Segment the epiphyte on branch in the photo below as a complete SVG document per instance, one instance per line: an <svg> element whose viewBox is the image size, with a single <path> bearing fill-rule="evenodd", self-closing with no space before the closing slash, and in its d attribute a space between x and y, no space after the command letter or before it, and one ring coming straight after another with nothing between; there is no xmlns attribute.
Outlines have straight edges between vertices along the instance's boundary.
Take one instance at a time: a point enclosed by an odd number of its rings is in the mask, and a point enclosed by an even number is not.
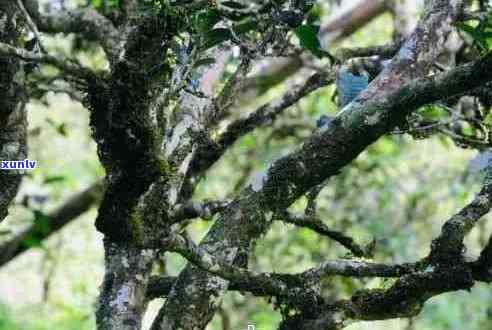
<svg viewBox="0 0 492 330"><path fill-rule="evenodd" d="M367 88L369 81L369 76L367 72L362 68L351 63L352 64L347 65L343 65L338 68L336 76L336 84L338 95L340 109L341 108L348 104L360 94L363 90Z"/></svg>

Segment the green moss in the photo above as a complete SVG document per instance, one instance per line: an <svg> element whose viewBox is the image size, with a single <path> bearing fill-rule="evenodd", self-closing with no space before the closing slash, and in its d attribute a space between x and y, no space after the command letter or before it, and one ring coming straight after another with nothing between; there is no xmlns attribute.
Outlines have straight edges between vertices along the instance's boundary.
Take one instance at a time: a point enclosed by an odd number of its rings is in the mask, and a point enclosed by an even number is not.
<svg viewBox="0 0 492 330"><path fill-rule="evenodd" d="M144 225L141 217L137 207L135 207L130 214L129 221L130 226L131 230L131 234L133 242L138 243L136 244L143 242L144 236Z"/></svg>
<svg viewBox="0 0 492 330"><path fill-rule="evenodd" d="M170 172L171 171L170 166L167 160L163 158L158 156L156 159L158 171L161 176L168 176Z"/></svg>

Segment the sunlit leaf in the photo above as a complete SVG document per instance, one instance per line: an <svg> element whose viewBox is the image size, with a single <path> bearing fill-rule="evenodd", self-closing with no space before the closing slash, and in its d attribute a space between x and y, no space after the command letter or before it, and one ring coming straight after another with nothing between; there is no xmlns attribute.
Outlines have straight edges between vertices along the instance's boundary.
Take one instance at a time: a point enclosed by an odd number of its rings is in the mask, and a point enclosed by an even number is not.
<svg viewBox="0 0 492 330"><path fill-rule="evenodd" d="M67 178L65 176L57 175L53 175L55 176L50 176L46 177L43 181L44 184L50 184L65 181Z"/></svg>

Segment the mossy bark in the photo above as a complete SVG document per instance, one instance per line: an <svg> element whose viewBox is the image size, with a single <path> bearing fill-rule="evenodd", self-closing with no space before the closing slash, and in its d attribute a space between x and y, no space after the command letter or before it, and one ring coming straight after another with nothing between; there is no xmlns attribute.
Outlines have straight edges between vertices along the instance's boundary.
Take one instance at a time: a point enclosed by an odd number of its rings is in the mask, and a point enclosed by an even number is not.
<svg viewBox="0 0 492 330"><path fill-rule="evenodd" d="M21 70L21 64L19 59L11 57L0 57L0 160L24 160L27 154L26 137L27 126L26 115L22 98L23 92L22 85L24 77ZM19 46L22 27L22 21L19 17L18 11L14 2L10 1L0 3L0 42L6 43L13 46ZM22 176L21 172L0 170L0 223L8 214L7 208L17 192Z"/></svg>

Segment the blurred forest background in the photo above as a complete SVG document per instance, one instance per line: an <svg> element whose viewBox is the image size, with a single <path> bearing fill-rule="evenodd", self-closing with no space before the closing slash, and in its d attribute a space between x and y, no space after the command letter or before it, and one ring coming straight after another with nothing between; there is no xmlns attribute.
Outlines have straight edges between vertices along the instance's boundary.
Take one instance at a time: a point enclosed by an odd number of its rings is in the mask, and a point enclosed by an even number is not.
<svg viewBox="0 0 492 330"><path fill-rule="evenodd" d="M395 134L380 139L330 183L322 192L318 203L320 216L329 227L344 231L363 245L376 239L375 261L413 262L427 255L430 240L438 234L443 221L467 203L478 189L482 174L477 169L477 151L460 148L447 137L436 135L419 139L407 135ZM97 202L90 209L44 241L32 237L23 243L31 249L0 267L0 330L95 330L94 311L98 288L103 276L103 258L102 235L94 229ZM1 241L5 241L52 212L73 195L99 181L105 175L96 155L96 147L90 136L88 113L78 102L64 94L49 93L43 100L29 103L29 158L37 161L38 167L26 176L9 216L2 225ZM202 199L223 199L234 194L234 187L240 187L271 160L292 151L314 129L317 118L323 114L333 114L338 110L333 98L333 86L320 90L298 103L268 128L258 130L239 141L201 183L197 198ZM492 329L492 289L481 283L468 292L447 293L432 299L419 316L411 320L395 320L355 324L346 329L465 329ZM342 257L347 252L335 243L309 230L276 224L256 249L250 268L266 271L298 272L316 265L326 259ZM274 329L281 316L264 299L249 297L245 299L240 293L228 292L220 312L207 329L242 330L251 322L259 330ZM393 21L389 13L384 13L334 47L345 47L378 45L390 42L393 34ZM103 67L107 65L100 49L78 44L74 36L67 38L44 38L44 43L48 48L77 58L87 66ZM392 280L358 280L335 277L323 284L335 297L344 297L357 286L379 287L388 285ZM468 255L475 258L491 233L490 223L482 221L467 238ZM358 1L350 0L342 6L321 1L322 20L328 21ZM161 265L167 274L176 276L186 263L181 257L171 254ZM193 223L191 233L196 240L203 236L211 224L205 220ZM162 301L154 300L145 318L144 329L149 326ZM285 86L280 84L254 102L264 102L281 93ZM66 6L83 6L85 1L65 1ZM418 17L420 4L417 0L411 20ZM305 205L305 199L294 205L301 210ZM51 1L52 10L56 10L57 1ZM102 5L101 1L92 1L96 5Z"/></svg>

